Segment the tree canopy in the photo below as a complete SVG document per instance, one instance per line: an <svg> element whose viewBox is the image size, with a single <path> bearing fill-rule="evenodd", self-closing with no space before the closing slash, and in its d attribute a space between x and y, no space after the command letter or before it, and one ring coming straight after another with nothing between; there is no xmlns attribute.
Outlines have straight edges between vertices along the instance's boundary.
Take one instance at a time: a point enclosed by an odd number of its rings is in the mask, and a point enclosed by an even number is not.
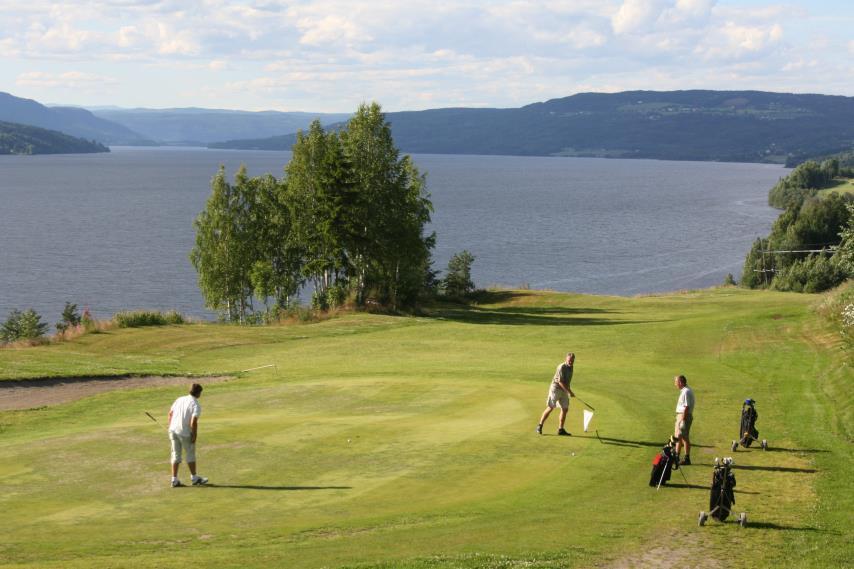
<svg viewBox="0 0 854 569"><path fill-rule="evenodd" d="M431 278L430 264L435 235L424 233L433 209L424 179L408 155L401 157L392 138L390 127L378 103L362 104L343 129L326 132L317 120L306 131L298 133L291 160L285 167L285 176L279 180L270 175L250 179L242 167L230 185L226 180L223 167L214 178L208 203L196 220L196 244L189 256L199 275L199 285L209 308L220 312L229 321L244 321L255 313L254 300L259 299L268 307L272 298L274 309L286 309L306 286L312 289L312 304L319 309L339 305L348 299L363 306L369 299L394 309L413 305Z"/></svg>

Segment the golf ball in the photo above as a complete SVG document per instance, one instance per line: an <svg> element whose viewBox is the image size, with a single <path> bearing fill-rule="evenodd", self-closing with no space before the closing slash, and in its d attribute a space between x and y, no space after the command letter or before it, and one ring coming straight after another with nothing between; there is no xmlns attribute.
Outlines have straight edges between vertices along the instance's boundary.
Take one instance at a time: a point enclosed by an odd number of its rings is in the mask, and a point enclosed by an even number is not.
<svg viewBox="0 0 854 569"><path fill-rule="evenodd" d="M351 441L351 439L347 439L349 440L346 442L350 443Z"/></svg>
<svg viewBox="0 0 854 569"><path fill-rule="evenodd" d="M573 452L572 451L571 456L575 456L575 453Z"/></svg>

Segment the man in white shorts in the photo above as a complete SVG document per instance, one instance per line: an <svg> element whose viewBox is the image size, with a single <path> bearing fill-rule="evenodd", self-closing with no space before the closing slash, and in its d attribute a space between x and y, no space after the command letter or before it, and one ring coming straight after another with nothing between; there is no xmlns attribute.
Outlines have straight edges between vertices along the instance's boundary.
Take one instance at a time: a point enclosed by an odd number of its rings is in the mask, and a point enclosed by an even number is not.
<svg viewBox="0 0 854 569"><path fill-rule="evenodd" d="M675 424L674 435L677 440L675 447L676 458L678 462L680 450L680 446L684 446L685 451L685 455L679 465L690 465L690 429L693 421L695 401L695 397L693 391L687 385L687 378L683 375L674 376L674 384L680 392L676 407L676 420Z"/></svg>
<svg viewBox="0 0 854 569"><path fill-rule="evenodd" d="M207 485L208 479L197 475L196 468L195 446L198 428L198 420L201 413L201 408L198 401L203 389L202 385L193 383L190 389L189 395L183 396L175 400L169 412L168 418L169 426L168 431L171 444L171 484L172 488L184 486L178 478L178 468L182 460L182 449L186 456L186 460L192 476L192 485Z"/></svg>
<svg viewBox="0 0 854 569"><path fill-rule="evenodd" d="M550 387L548 396L546 402L547 406L542 415L536 430L537 434L542 434L542 428L545 421L555 407L559 405L561 409L559 417L559 428L557 434L561 436L570 436L570 433L566 431L564 427L569 405L569 398L575 396L570 387L571 380L573 375L575 354L571 352L567 353L565 361L558 365Z"/></svg>

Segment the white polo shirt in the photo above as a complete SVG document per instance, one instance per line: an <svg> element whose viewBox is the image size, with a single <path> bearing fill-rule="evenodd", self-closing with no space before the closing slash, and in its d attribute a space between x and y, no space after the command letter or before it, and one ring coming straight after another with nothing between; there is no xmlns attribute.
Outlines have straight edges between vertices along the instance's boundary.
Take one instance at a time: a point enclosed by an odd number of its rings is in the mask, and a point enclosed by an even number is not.
<svg viewBox="0 0 854 569"><path fill-rule="evenodd" d="M176 399L171 408L172 416L169 427L169 431L181 436L192 436L192 431L190 425L192 417L199 417L201 413L201 408L196 398L191 395L186 395Z"/></svg>
<svg viewBox="0 0 854 569"><path fill-rule="evenodd" d="M690 415L693 416L695 402L695 398L692 390L686 385L680 390L680 394L676 406L676 413L683 413L687 407L690 411Z"/></svg>

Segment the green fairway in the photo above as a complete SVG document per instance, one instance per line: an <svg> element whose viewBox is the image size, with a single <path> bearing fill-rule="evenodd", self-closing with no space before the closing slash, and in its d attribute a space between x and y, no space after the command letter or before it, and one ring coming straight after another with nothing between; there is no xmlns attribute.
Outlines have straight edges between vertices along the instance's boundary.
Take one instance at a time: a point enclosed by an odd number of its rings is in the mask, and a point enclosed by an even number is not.
<svg viewBox="0 0 854 569"><path fill-rule="evenodd" d="M527 567L840 567L852 564L852 484L851 373L835 335L812 311L819 296L723 289L628 299L530 291L493 291L476 306L438 308L428 318L349 314L319 323L254 328L208 324L115 330L49 346L0 350L0 379L125 374L221 374L269 364L277 365L208 386L200 400L199 470L214 487L169 489L169 445L164 431L143 415L146 409L163 421L173 400L186 390L164 387L108 393L53 407L0 413L0 567L76 568L197 566L202 567ZM696 394L693 463L658 491L648 486L651 460L673 429L676 373L684 373ZM555 367L570 349L578 354L572 389L596 410L590 432L582 433L582 405L573 400L567 425L574 437L556 437L557 413L551 415L541 437L534 433ZM698 528L697 513L708 508L712 460L731 454L737 467L736 512L747 511L749 527L714 522ZM767 438L771 449L729 450L746 396L757 400L759 438Z"/></svg>

